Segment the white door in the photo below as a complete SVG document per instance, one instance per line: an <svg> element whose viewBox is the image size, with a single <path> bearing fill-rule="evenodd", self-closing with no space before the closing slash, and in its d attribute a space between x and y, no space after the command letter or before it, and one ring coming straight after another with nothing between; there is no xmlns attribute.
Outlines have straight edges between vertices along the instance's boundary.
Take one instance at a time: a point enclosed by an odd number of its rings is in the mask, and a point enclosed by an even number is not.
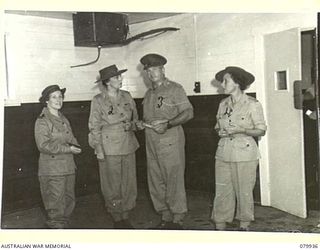
<svg viewBox="0 0 320 250"><path fill-rule="evenodd" d="M303 116L302 111L294 108L293 89L293 84L295 80L301 80L301 50L300 29L291 29L281 32L265 35L264 39L265 59L266 107L267 111L266 115L268 126L268 140L270 184L270 205L274 207L300 217L306 218L306 201L305 178L304 159Z"/></svg>

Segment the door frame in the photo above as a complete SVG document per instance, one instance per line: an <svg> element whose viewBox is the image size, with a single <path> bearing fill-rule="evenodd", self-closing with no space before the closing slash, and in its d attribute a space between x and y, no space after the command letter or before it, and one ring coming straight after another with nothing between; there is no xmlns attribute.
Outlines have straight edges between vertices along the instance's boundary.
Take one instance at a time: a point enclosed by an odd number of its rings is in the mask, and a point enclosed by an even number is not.
<svg viewBox="0 0 320 250"><path fill-rule="evenodd" d="M255 35L254 38L255 62L254 61L256 75L255 76L257 84L256 87L256 97L261 103L263 107L265 116L268 112L266 101L266 95L265 74L264 70L265 66L265 62L261 59L265 58L264 45L264 36L268 34L273 33L280 32L288 29L276 29L264 34L261 30L261 33ZM260 185L261 201L261 205L266 206L271 206L270 187L269 150L268 152L268 148L269 142L268 131L265 136L260 139L259 144L259 149L261 154L261 158L259 163L260 171ZM316 29L316 27L309 27L307 28L300 28L300 33ZM316 60L318 61L317 55L316 53Z"/></svg>

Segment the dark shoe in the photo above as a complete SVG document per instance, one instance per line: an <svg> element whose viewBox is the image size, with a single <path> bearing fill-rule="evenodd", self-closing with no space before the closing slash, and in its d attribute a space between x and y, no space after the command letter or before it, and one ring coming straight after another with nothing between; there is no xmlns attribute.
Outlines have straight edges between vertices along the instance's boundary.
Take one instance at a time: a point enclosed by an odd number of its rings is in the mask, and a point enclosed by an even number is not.
<svg viewBox="0 0 320 250"><path fill-rule="evenodd" d="M123 228L126 229L134 229L133 225L131 223L128 219L124 219L126 220L122 220Z"/></svg>
<svg viewBox="0 0 320 250"><path fill-rule="evenodd" d="M121 221L114 221L114 229L124 229L124 225L123 220L119 220Z"/></svg>
<svg viewBox="0 0 320 250"><path fill-rule="evenodd" d="M47 221L46 225L48 229L64 229L66 228L66 224L63 222L57 222L59 221L50 222L52 221L48 222Z"/></svg>
<svg viewBox="0 0 320 250"><path fill-rule="evenodd" d="M172 222L170 221L162 221L154 228L151 229L164 230L183 230L183 228L181 224Z"/></svg>
<svg viewBox="0 0 320 250"><path fill-rule="evenodd" d="M170 222L169 227L168 229L173 230L183 230L184 229L182 225L182 224L177 223L173 222Z"/></svg>
<svg viewBox="0 0 320 250"><path fill-rule="evenodd" d="M239 231L250 231L250 222L244 221L240 221Z"/></svg>
<svg viewBox="0 0 320 250"><path fill-rule="evenodd" d="M215 230L218 231L226 231L227 226L226 222L218 222L220 223L215 223Z"/></svg>
<svg viewBox="0 0 320 250"><path fill-rule="evenodd" d="M165 230L170 229L171 223L173 222L165 221L161 221L158 225L153 228L150 229L162 230Z"/></svg>

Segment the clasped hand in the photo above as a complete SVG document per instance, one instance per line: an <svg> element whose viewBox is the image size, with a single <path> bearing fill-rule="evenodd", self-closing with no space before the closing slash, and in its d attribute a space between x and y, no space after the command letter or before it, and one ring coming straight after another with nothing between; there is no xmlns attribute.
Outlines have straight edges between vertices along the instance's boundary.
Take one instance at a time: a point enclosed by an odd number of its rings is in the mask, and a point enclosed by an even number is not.
<svg viewBox="0 0 320 250"><path fill-rule="evenodd" d="M123 121L123 126L125 131L129 131L132 130L132 123L129 121Z"/></svg>
<svg viewBox="0 0 320 250"><path fill-rule="evenodd" d="M149 124L147 124L142 121L137 121L136 124L137 128L140 130L147 128L152 129L156 132L160 134L162 134L166 132L167 128L167 124L168 120L157 120L153 121Z"/></svg>
<svg viewBox="0 0 320 250"><path fill-rule="evenodd" d="M166 132L167 130L167 124L168 120L156 120L152 122L151 121L152 128L154 131L160 134L162 134Z"/></svg>
<svg viewBox="0 0 320 250"><path fill-rule="evenodd" d="M138 130L142 130L145 129L144 122L141 120L137 121L136 120L135 124Z"/></svg>

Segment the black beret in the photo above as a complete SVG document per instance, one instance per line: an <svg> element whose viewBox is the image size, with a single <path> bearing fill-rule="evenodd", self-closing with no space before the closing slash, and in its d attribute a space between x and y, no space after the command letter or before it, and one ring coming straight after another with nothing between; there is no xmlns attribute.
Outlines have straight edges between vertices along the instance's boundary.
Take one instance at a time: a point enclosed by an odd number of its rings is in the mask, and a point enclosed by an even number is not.
<svg viewBox="0 0 320 250"><path fill-rule="evenodd" d="M146 69L150 67L161 66L165 65L167 63L167 59L164 57L160 55L156 54L148 54L144 56L140 59L141 64L145 65L144 66L144 69Z"/></svg>
<svg viewBox="0 0 320 250"><path fill-rule="evenodd" d="M255 78L252 74L239 67L234 66L231 66L227 67L223 70L219 71L215 76L215 79L221 82L223 81L223 76L228 73L242 80L242 84L249 85L254 82Z"/></svg>

